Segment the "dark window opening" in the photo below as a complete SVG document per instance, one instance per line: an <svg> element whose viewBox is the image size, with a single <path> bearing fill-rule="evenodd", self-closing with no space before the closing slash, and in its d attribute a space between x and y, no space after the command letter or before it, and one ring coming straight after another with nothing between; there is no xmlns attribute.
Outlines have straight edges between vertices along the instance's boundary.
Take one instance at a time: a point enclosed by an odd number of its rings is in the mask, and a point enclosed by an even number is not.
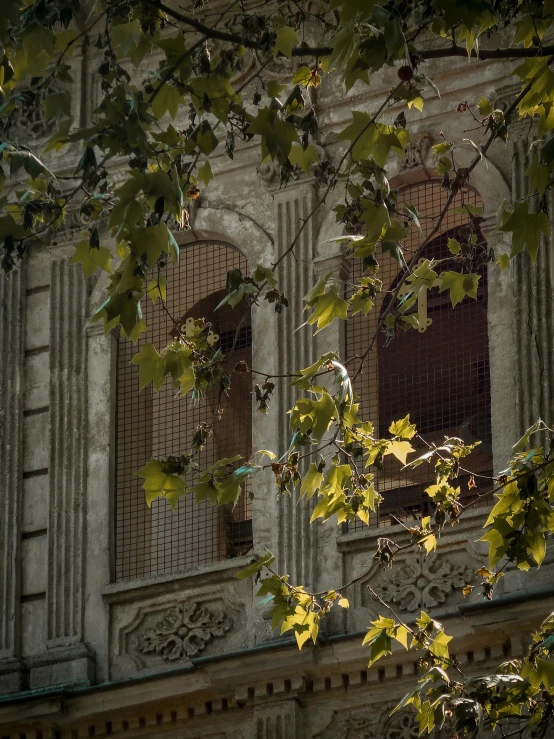
<svg viewBox="0 0 554 739"><path fill-rule="evenodd" d="M431 324L422 333L412 329L395 337L388 345L384 334L379 337L376 347L355 387L360 398L362 417L372 422L380 436L388 436L390 423L409 414L423 440L414 439L412 443L419 455L428 448L427 444L440 442L445 436L458 436L468 443L478 440L483 442L466 460L468 469L483 475L490 475L492 467L490 411L490 382L487 319L487 248L480 238L480 249L472 270L481 276L476 300L467 297L453 310L447 292L442 293L435 287L427 292L427 314ZM405 470L392 455L385 456L384 469L376 473L376 485L384 499L377 514L370 521L370 526L385 526L395 523L394 519L409 520L430 513L430 500L424 491L434 480L434 466L425 463L414 469ZM362 355L390 294L399 279L399 264L383 253L379 275L384 289L376 308L366 317L357 315L347 323L347 356ZM401 190L401 201L415 204L421 215L424 230L429 230L431 221L442 208L448 195L437 182L429 182ZM447 259L436 271L460 270L449 251L447 243L467 220L466 216L451 211L443 224L443 233L429 244L422 256L429 259ZM488 480L476 477L477 487L469 490L467 476L458 480L465 502L483 490ZM481 204L475 192L468 190L458 196L453 207L466 203ZM422 239L414 228L407 238L407 261ZM352 284L361 276L361 260L353 260ZM366 525L357 521L349 530L363 529Z"/></svg>
<svg viewBox="0 0 554 739"><path fill-rule="evenodd" d="M252 547L251 504L247 487L233 510L230 506L213 507L207 502L195 505L191 495L183 495L174 511L165 499L155 500L150 509L146 504L142 481L134 474L151 459L189 451L195 428L204 423L214 423L213 433L195 459L201 472L221 458L239 455L247 459L252 453L251 402L251 376L231 373L231 393L224 401L223 414L217 415L218 389L210 389L202 402L192 403L190 396L177 400L170 380L156 393L150 385L139 393L137 367L129 363L144 343L152 343L159 351L170 343L174 324L158 300L155 305L146 297L142 302L147 329L137 344L121 339L118 345L117 409L116 550L116 579L121 580L184 571L196 566L247 553ZM224 295L227 273L231 268L247 272L246 258L226 243L194 243L182 248L178 265L169 264L163 269L167 279L167 308L172 317L180 320L204 318L219 338L214 347L228 353L237 337L232 363L244 361L251 366L252 336L249 314L245 315L243 303L233 309L228 305L216 310ZM197 478L193 476L188 481L193 485Z"/></svg>

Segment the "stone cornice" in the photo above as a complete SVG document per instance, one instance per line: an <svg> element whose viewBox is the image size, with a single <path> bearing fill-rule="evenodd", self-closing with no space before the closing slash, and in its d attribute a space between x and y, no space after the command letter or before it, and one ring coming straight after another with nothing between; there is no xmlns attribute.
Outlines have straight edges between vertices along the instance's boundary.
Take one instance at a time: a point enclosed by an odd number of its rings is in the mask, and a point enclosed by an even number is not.
<svg viewBox="0 0 554 739"><path fill-rule="evenodd" d="M210 720L210 726L221 721L240 720L252 707L301 696L303 702L324 701L359 694L367 697L369 687L372 700L392 700L402 695L413 682L416 655L399 651L384 659L373 669L367 670L368 655L360 647L361 634L321 639L316 647L306 647L300 652L290 640L275 642L225 655L195 659L187 666L162 675L100 685L89 689L60 687L41 698L40 691L29 692L0 703L0 728L7 730L23 730L32 723L35 730L48 727L62 731L62 739L72 731L90 732L93 725L95 736L105 735L107 720L111 725L111 736L128 735L131 729L136 730L136 736L148 736L152 727L177 729L194 721ZM542 618L546 609L554 603L554 593L549 602L528 600L523 610L520 606L487 612L487 630L475 631L483 622L483 614L451 617L446 620L447 631L455 636L451 651L462 665L471 665L471 671L484 672L506 658L521 656L524 644L517 633L524 633Z"/></svg>

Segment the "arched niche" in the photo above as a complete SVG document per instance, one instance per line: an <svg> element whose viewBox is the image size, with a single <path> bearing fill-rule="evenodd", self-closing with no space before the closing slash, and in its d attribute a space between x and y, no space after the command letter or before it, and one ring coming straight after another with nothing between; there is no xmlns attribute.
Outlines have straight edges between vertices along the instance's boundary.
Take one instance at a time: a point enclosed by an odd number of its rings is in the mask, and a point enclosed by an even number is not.
<svg viewBox="0 0 554 739"><path fill-rule="evenodd" d="M467 298L453 311L447 293L440 293L437 286L425 292L412 310L419 309L422 322L420 333L412 329L389 338L378 329L379 321L404 271L388 251L377 256L380 266L378 275L383 284L374 308L366 317L359 313L347 322L347 358L362 355L377 331L377 340L356 383L364 418L371 421L380 437L387 436L390 424L410 414L424 440L412 442L421 454L432 443L439 443L446 436L459 436L469 443L480 437L488 445L486 451L473 453L469 465L476 473L490 474L492 465L490 450L490 387L487 312L487 247L483 241L476 249L476 259L473 268L481 276L477 300ZM407 471L392 455L384 458L384 469L377 475L376 484L384 498L378 523L386 525L395 521L390 514L408 520L411 514L424 513L428 498L422 490L434 480L434 470L426 464ZM458 194L437 236L428 245L421 257L439 262L438 273L458 268L446 245L469 220L468 215L453 212L464 202L475 206L482 203L474 190ZM399 188L399 202L411 203L420 212L423 230L429 231L446 204L448 196L437 179ZM417 228L412 227L405 242L406 260L418 249L421 239ZM353 260L351 277L354 284L362 275L361 260Z"/></svg>
<svg viewBox="0 0 554 739"><path fill-rule="evenodd" d="M90 469L102 467L103 479L110 481L107 489L97 496L113 507L117 457L115 426L116 422L117 390L115 384L118 346L114 333L104 336L101 323L91 323L88 328L89 340L89 374L97 387L110 386L110 392L97 393L89 399L90 416L89 433L93 439L102 438L102 459L95 450L95 458L89 461ZM248 217L227 209L199 208L194 215L192 230L174 234L183 250L195 242L202 244L218 242L224 243L243 258L245 273L247 263L254 266L259 262L270 265L273 255L273 245L269 236ZM259 324L261 364L275 355L275 341L271 334L273 325L267 325L270 306L264 305L252 313L252 326L245 326L249 334L255 335ZM102 272L89 290L89 316L93 315L105 299L105 290L109 283L109 275ZM253 535L239 524L244 519L238 507L230 518L224 511L224 517L234 530L236 549L233 554L239 556L244 548L241 543ZM241 425L249 424L252 416L259 425L259 414L251 415L248 403L240 402ZM263 433L255 428L254 435L260 447L271 448L273 443L271 439L262 440ZM197 317L197 313L210 308L200 302L189 307L189 315ZM253 377L250 373L245 377L233 376L235 384L247 384L250 391ZM175 547L176 529L167 536L166 554ZM221 275L221 283L214 294L218 304L223 296L225 269ZM143 532L145 540L151 539L156 521L150 521ZM218 557L223 557L228 543L221 536L218 545ZM144 564L154 561L157 556L150 545L150 553L142 555ZM115 530L112 536L106 531L106 546L116 537L118 525L114 525ZM208 397L206 403L209 407L214 405L215 399ZM115 579L116 568L114 562L112 578ZM219 459L221 448L214 451ZM227 424L224 414L222 426ZM137 373L137 367L133 366L131 370ZM247 457L251 447L245 451ZM96 442L90 448L99 446ZM223 437L232 435L226 432ZM214 508L216 517L219 512Z"/></svg>
<svg viewBox="0 0 554 739"><path fill-rule="evenodd" d="M517 438L518 432L513 405L515 394L515 363L513 359L517 350L514 314L514 287L510 269L502 272L493 260L488 266L488 323L491 376L491 411L493 434L493 452L494 468L497 472L505 467L510 455L511 446ZM510 200L511 194L509 187L500 171L490 159L483 159L471 173L471 185L479 194L483 203L484 219L481 229L490 249L497 255L511 249L505 235L495 232L496 213L502 202ZM337 223L333 208L335 203L330 200L330 207L321 224L317 238L316 261L322 271L343 261L344 247L335 238L344 235L343 224ZM422 165L408 169L402 167L402 159L398 158L389 165L390 185L397 188L431 180L437 176L432 150L430 146ZM344 332L342 325L334 331L334 336L325 346L325 350L332 348L339 349L344 346ZM475 154L474 149L456 149L457 162L462 166L468 166ZM337 192L336 202L340 202L341 194ZM349 273L348 263L345 272Z"/></svg>

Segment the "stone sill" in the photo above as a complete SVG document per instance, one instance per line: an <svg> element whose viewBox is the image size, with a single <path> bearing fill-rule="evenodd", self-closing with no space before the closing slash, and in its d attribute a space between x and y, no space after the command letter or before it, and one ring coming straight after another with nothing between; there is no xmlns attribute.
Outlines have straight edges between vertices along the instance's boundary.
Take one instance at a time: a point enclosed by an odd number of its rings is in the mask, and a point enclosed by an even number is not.
<svg viewBox="0 0 554 739"><path fill-rule="evenodd" d="M337 548L343 553L365 551L374 546L375 539L395 536L399 540L404 539L408 540L408 534L402 525L396 524L388 526L375 527L349 533L339 534L337 538ZM481 529L489 510L489 505L467 510L455 528L445 527L442 538L452 541L453 537L460 537L467 538L468 531ZM440 547L440 540L438 546Z"/></svg>
<svg viewBox="0 0 554 739"><path fill-rule="evenodd" d="M103 600L108 603L121 603L149 597L163 593L183 590L188 587L233 580L235 574L249 565L252 561L254 555L250 554L244 556L198 566L186 572L180 572L112 583L104 587L101 592Z"/></svg>

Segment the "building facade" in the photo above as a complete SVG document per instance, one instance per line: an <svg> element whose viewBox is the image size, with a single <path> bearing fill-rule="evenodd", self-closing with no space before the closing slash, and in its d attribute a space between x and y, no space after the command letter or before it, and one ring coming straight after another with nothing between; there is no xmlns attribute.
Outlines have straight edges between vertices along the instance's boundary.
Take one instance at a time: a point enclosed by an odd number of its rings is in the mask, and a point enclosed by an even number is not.
<svg viewBox="0 0 554 739"><path fill-rule="evenodd" d="M234 739L414 739L419 735L414 712L389 713L416 678L415 656L398 651L369 670L361 639L377 609L367 595L367 584L384 594L407 620L424 608L436 616L455 638L451 652L477 674L523 652L529 631L554 609L552 556L533 574L508 569L492 601L461 597L461 587L471 584L487 550L479 538L487 509L476 507L440 539L436 553L426 560L414 554L352 587L349 609L331 615L317 644L298 651L294 639L272 632L267 610L256 599L254 582L233 577L266 547L277 555L278 570L316 591L332 588L366 570L377 538L401 529L389 515L405 518L421 504L419 496L426 479L389 468L381 482L386 504L378 526L342 528L333 523L309 525L313 503L277 494L271 473L258 476L251 493L233 512L181 502L173 512L164 500L148 508L135 471L152 456L179 451L179 440L210 415L210 396L201 408L175 403L169 391L139 393L130 346L89 319L103 300L104 276L83 279L80 267L70 262L82 226L76 214L55 241L34 248L20 268L0 278L2 360L0 367L0 737L146 737ZM376 349L359 391L373 423L382 425L413 409L429 439L447 430L487 439L477 466L482 472L504 469L514 442L537 417L553 422L554 372L552 307L554 267L551 245L544 245L535 267L524 253L509 272L484 261L479 299L447 314L438 295L428 294L428 331ZM319 197L316 179L302 175L281 189L273 164L261 161L258 146L245 144L232 161L218 151L211 159L215 177L194 211L191 230L175 234L181 246L181 264L168 270L169 292L182 319L210 315L220 344L234 340L238 326L231 312L215 316L228 269L271 263L284 251ZM257 371L278 374L308 365L326 350L354 355L373 319L353 323L346 333L338 321L315 337L303 323L301 299L319 275L332 270L347 290L353 269L334 237L341 235L330 199L302 232L294 265L282 261L277 278L291 305L278 317L267 303L252 311L250 324L240 327L239 355ZM515 93L507 64L445 60L434 62L433 77L442 94L429 96L422 113L413 111L415 136L404 156L391 164L390 183L431 218L442 197L431 150L441 131L461 140L468 121L455 110L461 101L476 102L483 94L505 107ZM204 451L206 461L258 449L287 449L286 411L291 405L294 390L282 380L266 417L251 406L252 375L246 375L233 406ZM494 253L501 247L493 228L498 205L526 194L527 149L533 135L531 124L511 123L508 144L495 143L473 174L467 196L484 206L483 239ZM372 88L355 86L346 98L335 80L325 80L313 99L322 129L321 155L335 163L344 149L333 138L354 109L372 111L393 83L394 69ZM87 58L74 59L82 92L73 98L80 120L91 120L98 92L94 49ZM166 343L171 329L156 305L148 308L149 341ZM446 237L464 224L461 218L448 222L432 247L438 255ZM398 267L384 265L383 280L393 286ZM424 342L427 364L418 355L417 340ZM453 323L463 314L465 329Z"/></svg>

